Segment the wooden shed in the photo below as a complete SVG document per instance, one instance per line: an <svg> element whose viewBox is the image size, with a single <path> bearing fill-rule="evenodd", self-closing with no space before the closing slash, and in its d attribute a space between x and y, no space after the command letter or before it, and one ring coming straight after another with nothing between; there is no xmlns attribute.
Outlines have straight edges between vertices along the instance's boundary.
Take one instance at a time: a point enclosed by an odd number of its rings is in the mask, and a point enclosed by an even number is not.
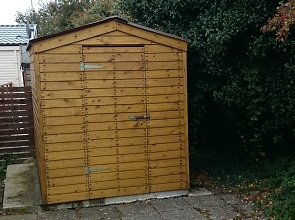
<svg viewBox="0 0 295 220"><path fill-rule="evenodd" d="M187 101L187 40L182 38L131 23L119 17L111 17L102 21L56 34L31 40L29 45L32 80L36 151L43 204L50 204L130 195L145 194L167 191L184 190L189 188L189 175Z"/></svg>

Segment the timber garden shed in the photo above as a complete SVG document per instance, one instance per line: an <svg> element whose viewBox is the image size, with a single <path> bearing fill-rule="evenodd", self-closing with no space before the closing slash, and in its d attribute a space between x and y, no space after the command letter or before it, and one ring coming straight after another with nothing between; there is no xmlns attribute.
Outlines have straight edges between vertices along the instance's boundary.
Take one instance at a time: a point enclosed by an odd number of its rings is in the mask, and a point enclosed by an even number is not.
<svg viewBox="0 0 295 220"><path fill-rule="evenodd" d="M56 34L31 40L29 45L32 80L34 119L35 124L36 154L43 204L50 204L130 195L151 194L158 192L187 190L189 186L187 99L187 40L182 38L131 23L119 17L111 17L98 22Z"/></svg>

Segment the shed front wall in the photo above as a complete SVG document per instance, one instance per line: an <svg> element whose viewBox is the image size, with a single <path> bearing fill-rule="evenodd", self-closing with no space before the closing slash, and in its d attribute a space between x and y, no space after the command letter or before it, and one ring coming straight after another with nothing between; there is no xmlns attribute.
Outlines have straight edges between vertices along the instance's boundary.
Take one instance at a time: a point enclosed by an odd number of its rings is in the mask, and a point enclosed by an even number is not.
<svg viewBox="0 0 295 220"><path fill-rule="evenodd" d="M187 125L186 69L186 51L181 50L118 31L112 32L35 54L39 64L34 66L39 69L39 89L35 85L36 91L36 126L40 139L38 147L39 161L39 174L42 185L43 202L48 204L117 196L183 189L189 189ZM146 115L151 118L139 119L135 122L129 117ZM90 69L81 69L80 61L85 65L90 65Z"/></svg>

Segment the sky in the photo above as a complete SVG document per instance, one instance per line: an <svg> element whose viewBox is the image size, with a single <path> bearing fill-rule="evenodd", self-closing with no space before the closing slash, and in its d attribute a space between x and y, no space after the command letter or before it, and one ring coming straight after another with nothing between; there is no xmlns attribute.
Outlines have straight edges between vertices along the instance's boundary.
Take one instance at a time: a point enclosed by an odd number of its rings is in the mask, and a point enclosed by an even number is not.
<svg viewBox="0 0 295 220"><path fill-rule="evenodd" d="M32 2L35 9L38 8L39 4L38 5L39 0L1 0L1 3L5 3L3 4L1 4L0 11L0 25L5 25L18 24L15 22L16 12L17 11L24 12L28 9L31 8L31 2Z"/></svg>

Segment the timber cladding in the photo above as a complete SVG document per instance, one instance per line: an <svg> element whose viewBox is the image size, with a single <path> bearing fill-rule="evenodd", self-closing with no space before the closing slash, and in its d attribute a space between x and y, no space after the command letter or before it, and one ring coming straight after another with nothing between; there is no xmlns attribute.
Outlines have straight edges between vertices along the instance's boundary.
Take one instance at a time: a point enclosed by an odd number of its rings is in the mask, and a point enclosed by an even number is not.
<svg viewBox="0 0 295 220"><path fill-rule="evenodd" d="M185 189L189 189L187 99L187 76L186 72L187 59L186 54L187 42L183 39L133 24L117 17L113 17L96 23L51 36L34 40L30 43L35 133L37 149L37 156L43 203L48 204L156 192Z"/></svg>
<svg viewBox="0 0 295 220"><path fill-rule="evenodd" d="M0 160L11 157L17 159L23 160L29 157L35 157L34 138L34 127L33 123L32 102L32 98L31 87L0 87Z"/></svg>

